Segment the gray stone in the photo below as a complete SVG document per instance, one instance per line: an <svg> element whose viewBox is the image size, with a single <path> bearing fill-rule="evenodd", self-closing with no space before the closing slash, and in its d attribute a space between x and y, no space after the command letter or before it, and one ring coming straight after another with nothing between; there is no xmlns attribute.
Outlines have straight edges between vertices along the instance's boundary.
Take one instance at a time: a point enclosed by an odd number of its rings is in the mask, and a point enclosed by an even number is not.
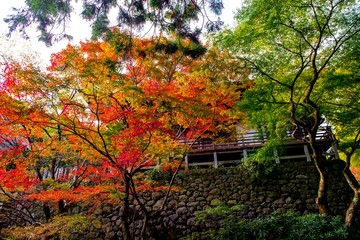
<svg viewBox="0 0 360 240"><path fill-rule="evenodd" d="M162 198L164 197L162 196L164 196L162 192L154 192L151 194L152 200L156 201Z"/></svg>
<svg viewBox="0 0 360 240"><path fill-rule="evenodd" d="M179 202L178 205L178 207L185 207L186 205L186 203L184 202Z"/></svg>
<svg viewBox="0 0 360 240"><path fill-rule="evenodd" d="M112 238L115 237L116 233L114 231L110 231L107 235L108 238Z"/></svg>
<svg viewBox="0 0 360 240"><path fill-rule="evenodd" d="M104 213L111 213L112 211L112 210L111 206L104 206L102 209Z"/></svg>
<svg viewBox="0 0 360 240"><path fill-rule="evenodd" d="M287 203L291 203L293 201L291 197L289 197L285 199L286 204Z"/></svg>
<svg viewBox="0 0 360 240"><path fill-rule="evenodd" d="M101 215L102 213L102 209L101 208L97 208L96 210L95 208L94 214L97 215Z"/></svg>
<svg viewBox="0 0 360 240"><path fill-rule="evenodd" d="M104 224L110 223L110 218L103 218L102 221L103 225Z"/></svg>
<svg viewBox="0 0 360 240"><path fill-rule="evenodd" d="M270 208L264 208L262 212L264 215L268 215L273 212L272 211Z"/></svg>
<svg viewBox="0 0 360 240"><path fill-rule="evenodd" d="M93 225L91 226L93 226L97 229L101 229L102 227L102 222L100 220L96 219L94 220L93 220L91 224Z"/></svg>
<svg viewBox="0 0 360 240"><path fill-rule="evenodd" d="M267 196L273 198L278 195L278 193L271 191L270 193L269 191L267 195L269 195Z"/></svg>
<svg viewBox="0 0 360 240"><path fill-rule="evenodd" d="M222 201L219 199L213 199L210 204L210 206L218 206L222 204Z"/></svg>
<svg viewBox="0 0 360 240"><path fill-rule="evenodd" d="M219 188L216 188L212 189L209 193L209 195L219 195L221 192Z"/></svg>
<svg viewBox="0 0 360 240"><path fill-rule="evenodd" d="M247 194L242 194L240 198L242 202L243 201L248 201L249 199L249 195Z"/></svg>
<svg viewBox="0 0 360 240"><path fill-rule="evenodd" d="M193 183L200 184L204 181L200 178L198 178L193 181L195 182Z"/></svg>
<svg viewBox="0 0 360 240"><path fill-rule="evenodd" d="M250 193L250 192L249 188L245 188L241 191L244 193Z"/></svg>
<svg viewBox="0 0 360 240"><path fill-rule="evenodd" d="M186 195L180 195L179 197L179 201L180 201L184 202L188 200L188 196Z"/></svg>
<svg viewBox="0 0 360 240"><path fill-rule="evenodd" d="M179 216L178 214L173 214L169 216L169 219L174 222L175 222L176 218L177 220Z"/></svg>
<svg viewBox="0 0 360 240"><path fill-rule="evenodd" d="M120 227L122 222L120 219L118 220L117 220L115 224L116 224L116 226Z"/></svg>
<svg viewBox="0 0 360 240"><path fill-rule="evenodd" d="M177 201L176 200L172 200L168 202L167 206L169 209L173 209L176 208L177 204Z"/></svg>
<svg viewBox="0 0 360 240"><path fill-rule="evenodd" d="M191 201L193 202L189 202L185 205L189 207L194 207L199 206L199 202Z"/></svg>
<svg viewBox="0 0 360 240"><path fill-rule="evenodd" d="M97 233L95 232L90 232L86 235L87 237L87 239L95 239L97 237Z"/></svg>
<svg viewBox="0 0 360 240"><path fill-rule="evenodd" d="M153 206L153 210L156 211L161 209L163 202L162 198L161 200L158 200Z"/></svg>
<svg viewBox="0 0 360 240"><path fill-rule="evenodd" d="M207 197L206 200L207 202L211 202L215 197L212 195L211 195Z"/></svg>
<svg viewBox="0 0 360 240"><path fill-rule="evenodd" d="M198 191L194 191L192 195L192 197L196 198L196 197L200 196L200 192Z"/></svg>
<svg viewBox="0 0 360 240"><path fill-rule="evenodd" d="M186 214L187 210L187 208L185 207L181 207L177 209L176 213L181 216L182 215Z"/></svg>
<svg viewBox="0 0 360 240"><path fill-rule="evenodd" d="M238 193L236 193L232 194L229 198L230 199L234 199L235 200L239 198L239 197Z"/></svg>
<svg viewBox="0 0 360 240"><path fill-rule="evenodd" d="M228 202L227 200L227 205L232 206L237 204L237 201L235 200L229 200Z"/></svg>
<svg viewBox="0 0 360 240"><path fill-rule="evenodd" d="M191 217L193 218L189 218L187 221L187 226L191 226L195 225L195 218Z"/></svg>
<svg viewBox="0 0 360 240"><path fill-rule="evenodd" d="M203 181L203 183L204 187L208 187L211 182L209 181Z"/></svg>
<svg viewBox="0 0 360 240"><path fill-rule="evenodd" d="M276 200L275 199L274 204L280 204L278 205L283 204L285 203L284 199L281 198Z"/></svg>
<svg viewBox="0 0 360 240"><path fill-rule="evenodd" d="M72 213L75 214L79 214L81 209L80 208L79 206L75 206L72 210Z"/></svg>
<svg viewBox="0 0 360 240"><path fill-rule="evenodd" d="M151 200L147 202L146 205L152 207L154 205L155 201L153 200Z"/></svg>

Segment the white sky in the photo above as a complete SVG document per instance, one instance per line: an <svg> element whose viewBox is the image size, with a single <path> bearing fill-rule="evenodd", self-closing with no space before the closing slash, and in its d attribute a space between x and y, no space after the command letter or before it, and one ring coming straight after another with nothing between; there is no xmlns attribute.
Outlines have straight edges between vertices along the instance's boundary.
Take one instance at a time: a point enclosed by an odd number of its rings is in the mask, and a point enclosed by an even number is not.
<svg viewBox="0 0 360 240"><path fill-rule="evenodd" d="M65 47L68 42L64 40L54 44L51 48L47 48L44 43L37 41L37 34L34 27L34 30L30 32L30 41L19 40L15 34L12 38L12 46L16 50L23 51L27 49L31 49L39 53L44 63L47 64L51 54L59 51ZM80 15L80 10L72 15L71 23L68 26L67 32L74 37L72 44L77 44L82 40L86 40L90 38L91 34L90 23L82 20L79 15ZM0 35L6 34L8 30L7 24L3 20L6 16L12 13L11 7L19 7L24 6L24 0L1 0L0 19ZM233 18L234 13L241 5L242 0L223 0L224 6L222 17L221 17L225 24L232 27L234 23ZM75 9L81 9L82 1L78 1L76 5L75 4ZM2 52L6 49L0 49L0 52ZM0 47L3 47L0 43ZM23 45L27 45L26 47Z"/></svg>

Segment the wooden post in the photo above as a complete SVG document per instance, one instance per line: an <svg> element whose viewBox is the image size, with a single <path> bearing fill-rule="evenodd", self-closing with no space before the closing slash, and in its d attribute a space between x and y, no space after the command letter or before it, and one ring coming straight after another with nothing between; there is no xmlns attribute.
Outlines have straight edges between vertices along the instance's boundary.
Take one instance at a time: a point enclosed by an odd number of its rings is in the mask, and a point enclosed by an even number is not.
<svg viewBox="0 0 360 240"><path fill-rule="evenodd" d="M334 154L336 159L340 159L338 152L337 143L335 140L332 144L332 151Z"/></svg>
<svg viewBox="0 0 360 240"><path fill-rule="evenodd" d="M311 158L307 145L304 145L304 152L306 156L306 158L308 162L311 162Z"/></svg>
<svg viewBox="0 0 360 240"><path fill-rule="evenodd" d="M262 130L261 128L262 132L262 139L263 143L267 142L267 137L266 126L262 126Z"/></svg>
<svg viewBox="0 0 360 240"><path fill-rule="evenodd" d="M217 153L216 151L213 152L214 162L214 167L217 168L218 168L218 164Z"/></svg>
<svg viewBox="0 0 360 240"><path fill-rule="evenodd" d="M188 155L185 155L185 169L188 169L189 168Z"/></svg>
<svg viewBox="0 0 360 240"><path fill-rule="evenodd" d="M281 163L280 162L280 159L276 148L274 148L274 157L277 164Z"/></svg>
<svg viewBox="0 0 360 240"><path fill-rule="evenodd" d="M243 158L249 157L248 156L247 151L245 147L243 150Z"/></svg>

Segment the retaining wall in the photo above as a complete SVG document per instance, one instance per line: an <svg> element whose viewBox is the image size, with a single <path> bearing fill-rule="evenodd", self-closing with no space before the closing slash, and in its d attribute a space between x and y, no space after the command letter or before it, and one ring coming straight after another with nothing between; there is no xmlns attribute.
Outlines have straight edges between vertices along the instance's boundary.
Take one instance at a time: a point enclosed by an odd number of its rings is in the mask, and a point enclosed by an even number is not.
<svg viewBox="0 0 360 240"><path fill-rule="evenodd" d="M168 200L164 211L160 212L158 210L162 204L164 193L160 192L144 192L140 194L143 202L152 213L153 219L150 219L148 231L149 237L156 239L176 239L189 233L217 227L212 221L201 226L195 225L194 212L210 207L214 207L220 204L235 205L242 205L245 210L239 211L239 216L245 218L252 218L266 216L274 212L282 212L293 211L299 214L304 214L317 211L315 200L318 184L318 174L313 162L290 162L276 165L271 173L264 177L254 178L252 174L243 169L235 168L226 168L195 170L182 172L177 176L176 185L180 187L179 191L173 192ZM121 239L121 222L120 217L122 213L120 206L102 206L93 212L95 218L92 223L92 227L87 235L87 239ZM328 199L330 207L335 214L344 215L347 207L352 198L352 193L343 176L341 170L344 165L342 161L332 161L328 164L329 182L329 194ZM142 222L139 218L135 223L135 232L139 233ZM80 211L74 208L73 212Z"/></svg>

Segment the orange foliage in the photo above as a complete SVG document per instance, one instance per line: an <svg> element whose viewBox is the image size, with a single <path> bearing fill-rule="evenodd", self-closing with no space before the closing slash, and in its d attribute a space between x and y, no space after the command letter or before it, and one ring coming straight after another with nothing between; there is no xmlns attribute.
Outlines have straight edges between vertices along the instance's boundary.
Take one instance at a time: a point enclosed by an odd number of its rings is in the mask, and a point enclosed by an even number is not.
<svg viewBox="0 0 360 240"><path fill-rule="evenodd" d="M117 48L118 43L129 40L125 34L114 32L115 37L108 42L81 42L79 46L68 45L63 51L52 55L47 72L43 72L30 64L26 67L17 63L8 63L4 69L4 79L0 87L0 103L3 107L0 111L0 127L2 138L17 142L16 147L10 148L1 152L0 177L1 183L10 189L22 184L26 187L38 183L37 192L29 192L29 198L41 201L56 201L64 199L70 202L84 201L95 196L106 198L115 189L120 192L127 191L124 185L130 176L137 190L157 189L155 185L145 183L143 179L134 177L142 168L155 165L160 159L165 169L174 171L174 167L189 149L188 145L180 144L179 140L189 143L201 137L209 137L221 130L221 124L229 125L240 120L243 115L232 108L240 96L241 90L249 84L247 73L238 69L235 62L228 59L225 54L212 49L202 56L195 58L188 55L182 49L191 43L183 41L181 46L170 53L158 46L165 46L171 41L166 39L132 39L133 51ZM12 162L16 164L26 163L22 177L12 180L6 176L16 173L5 169ZM41 183L48 177L54 181L50 184ZM174 131L174 126L179 126L179 131Z"/></svg>
<svg viewBox="0 0 360 240"><path fill-rule="evenodd" d="M26 190L38 183L38 180L29 176L26 170L22 166L18 166L14 169L7 170L3 168L0 168L0 175L1 183L0 187L1 187L6 191L22 190Z"/></svg>
<svg viewBox="0 0 360 240"><path fill-rule="evenodd" d="M351 171L357 180L360 182L360 167L356 166L358 167L353 166L352 168L351 166Z"/></svg>

